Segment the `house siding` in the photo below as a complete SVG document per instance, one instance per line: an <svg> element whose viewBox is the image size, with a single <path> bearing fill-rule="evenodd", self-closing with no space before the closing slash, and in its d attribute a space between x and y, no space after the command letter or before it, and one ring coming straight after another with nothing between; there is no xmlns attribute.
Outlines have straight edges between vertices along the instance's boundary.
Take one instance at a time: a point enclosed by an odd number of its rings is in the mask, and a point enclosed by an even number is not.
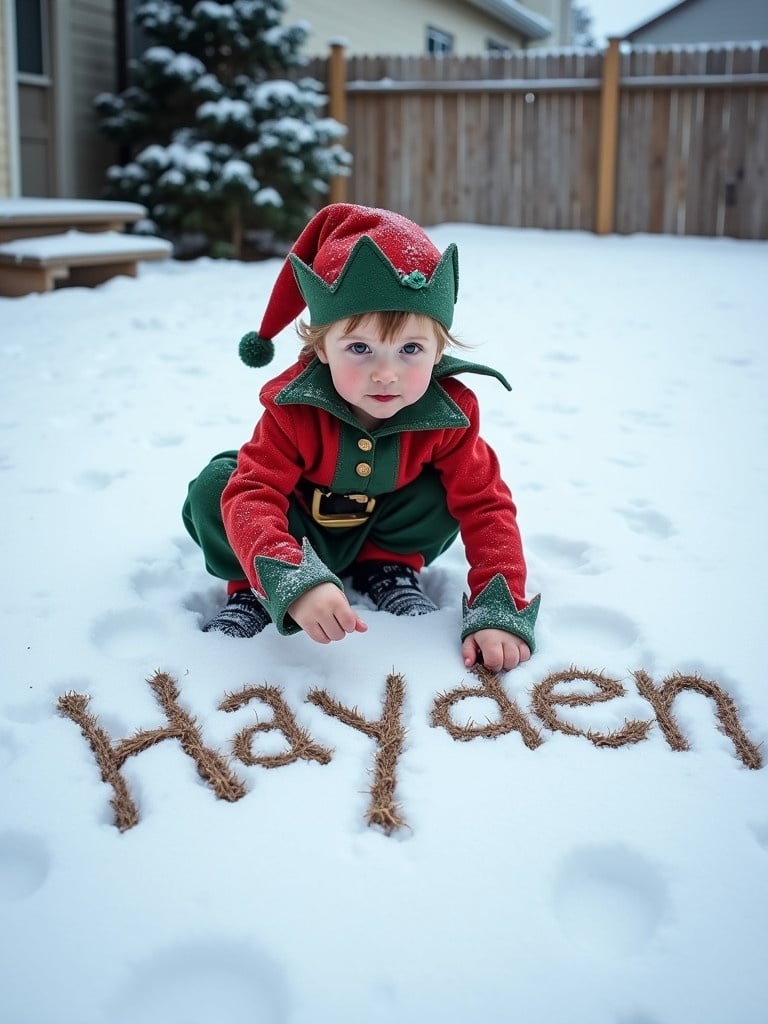
<svg viewBox="0 0 768 1024"><path fill-rule="evenodd" d="M744 42L768 39L768 2L764 0L729 0L728 4L720 0L691 0L628 33L627 38L637 44L651 44L655 45L739 42Z"/></svg>
<svg viewBox="0 0 768 1024"><path fill-rule="evenodd" d="M12 177L10 164L11 144L11 126L9 114L10 97L9 92L9 79L10 69L8 65L7 48L8 42L7 35L6 10L4 0L0 0L0 196L8 196L11 192Z"/></svg>
<svg viewBox="0 0 768 1024"><path fill-rule="evenodd" d="M516 49L526 44L523 38L503 24L480 10L458 0L420 0L416 3L405 0L389 0L385 5L379 0L357 0L355 4L343 5L337 0L293 0L284 18L284 24L305 20L313 27L304 49L308 56L326 56L330 40L344 40L349 52L358 55L396 54L404 56L420 55L426 53L426 28L431 26L454 35L456 55L486 53L489 39ZM532 12L549 16L548 9L561 4L561 0L540 0L528 4Z"/></svg>
<svg viewBox="0 0 768 1024"><path fill-rule="evenodd" d="M571 44L571 6L572 0L526 0L526 5L531 11L548 19L552 24L552 33L547 39L531 42L531 46L550 48L554 47L567 46Z"/></svg>
<svg viewBox="0 0 768 1024"><path fill-rule="evenodd" d="M97 93L116 90L115 19L112 0L70 0L70 15L68 26L58 25L59 32L69 30L67 63L63 67L60 101L57 108L60 114L60 157L62 168L62 186L64 193L78 197L98 197L104 188L106 168L117 159L116 149L97 132L93 102Z"/></svg>

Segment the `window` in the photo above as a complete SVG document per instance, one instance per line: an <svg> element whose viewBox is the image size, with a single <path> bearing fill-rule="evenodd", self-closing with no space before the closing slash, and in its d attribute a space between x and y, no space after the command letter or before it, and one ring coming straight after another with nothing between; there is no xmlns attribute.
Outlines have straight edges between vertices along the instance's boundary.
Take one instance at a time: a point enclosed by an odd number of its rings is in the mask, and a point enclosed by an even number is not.
<svg viewBox="0 0 768 1024"><path fill-rule="evenodd" d="M432 26L427 26L426 33L426 47L428 53L437 55L452 53L454 48L454 36L450 34Z"/></svg>
<svg viewBox="0 0 768 1024"><path fill-rule="evenodd" d="M486 44L486 52L490 55L505 55L511 53L512 49L509 45L490 38L488 38Z"/></svg>
<svg viewBox="0 0 768 1024"><path fill-rule="evenodd" d="M48 72L47 47L47 0L16 0L15 7L17 54L17 73L39 76L45 76Z"/></svg>

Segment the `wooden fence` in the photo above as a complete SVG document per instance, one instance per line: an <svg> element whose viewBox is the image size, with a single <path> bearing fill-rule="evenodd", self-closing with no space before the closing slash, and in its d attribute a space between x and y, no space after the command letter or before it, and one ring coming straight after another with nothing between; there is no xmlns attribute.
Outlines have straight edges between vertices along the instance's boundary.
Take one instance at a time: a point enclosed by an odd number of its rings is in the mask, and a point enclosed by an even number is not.
<svg viewBox="0 0 768 1024"><path fill-rule="evenodd" d="M712 48L632 49L612 39L606 52L580 51L553 53L523 51L505 56L459 57L345 57L342 47L334 47L329 61L316 61L304 71L328 82L331 114L348 125L347 146L355 159L350 179L334 181L333 199L395 209L423 224L453 221L540 228L768 238L768 43Z"/></svg>

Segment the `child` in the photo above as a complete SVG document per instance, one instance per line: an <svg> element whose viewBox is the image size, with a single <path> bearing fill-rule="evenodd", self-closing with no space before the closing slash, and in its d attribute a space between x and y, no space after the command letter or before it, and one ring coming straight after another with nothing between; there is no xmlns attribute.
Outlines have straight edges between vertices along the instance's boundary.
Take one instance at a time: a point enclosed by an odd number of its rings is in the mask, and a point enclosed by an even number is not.
<svg viewBox="0 0 768 1024"><path fill-rule="evenodd" d="M423 615L437 609L419 585L418 572L452 544L460 529L469 565L469 600L463 602L462 655L467 668L481 661L491 671L511 669L531 657L539 599L525 601L526 571L514 505L493 451L480 436L477 397L454 376L469 371L496 377L509 389L506 379L493 369L445 355L458 287L458 256L454 243L441 255L420 227L396 213L347 204L333 204L319 211L299 236L279 274L258 332L243 337L239 353L248 366L266 366L273 354L272 338L308 308L311 323L298 326L305 345L298 361L260 390L264 411L251 440L238 451L219 454L190 485L182 516L189 532L202 549L208 571L227 582L228 604L204 629L241 637L253 637L272 621L284 635L301 629L323 644L368 628L348 601L340 576L350 576L353 589L371 600L376 609L399 615Z"/></svg>

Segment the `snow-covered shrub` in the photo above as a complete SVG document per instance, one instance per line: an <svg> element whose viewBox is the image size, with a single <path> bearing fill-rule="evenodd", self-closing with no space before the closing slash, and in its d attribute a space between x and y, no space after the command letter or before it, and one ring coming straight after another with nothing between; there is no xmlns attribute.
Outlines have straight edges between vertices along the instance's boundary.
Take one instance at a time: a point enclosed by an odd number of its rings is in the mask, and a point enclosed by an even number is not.
<svg viewBox="0 0 768 1024"><path fill-rule="evenodd" d="M274 76L303 64L299 50L309 32L306 23L281 26L285 0L142 0L133 17L149 45L132 65L132 83L120 94L100 94L95 101L101 131L131 154L126 163L108 169L107 190L109 197L140 202L149 208L149 219L141 228L174 238L193 232L208 237L211 252L241 255L244 235L268 229L292 236L325 200L331 176L348 173L351 160L342 143L344 127L321 114L326 102L320 83L311 79L283 80Z"/></svg>

